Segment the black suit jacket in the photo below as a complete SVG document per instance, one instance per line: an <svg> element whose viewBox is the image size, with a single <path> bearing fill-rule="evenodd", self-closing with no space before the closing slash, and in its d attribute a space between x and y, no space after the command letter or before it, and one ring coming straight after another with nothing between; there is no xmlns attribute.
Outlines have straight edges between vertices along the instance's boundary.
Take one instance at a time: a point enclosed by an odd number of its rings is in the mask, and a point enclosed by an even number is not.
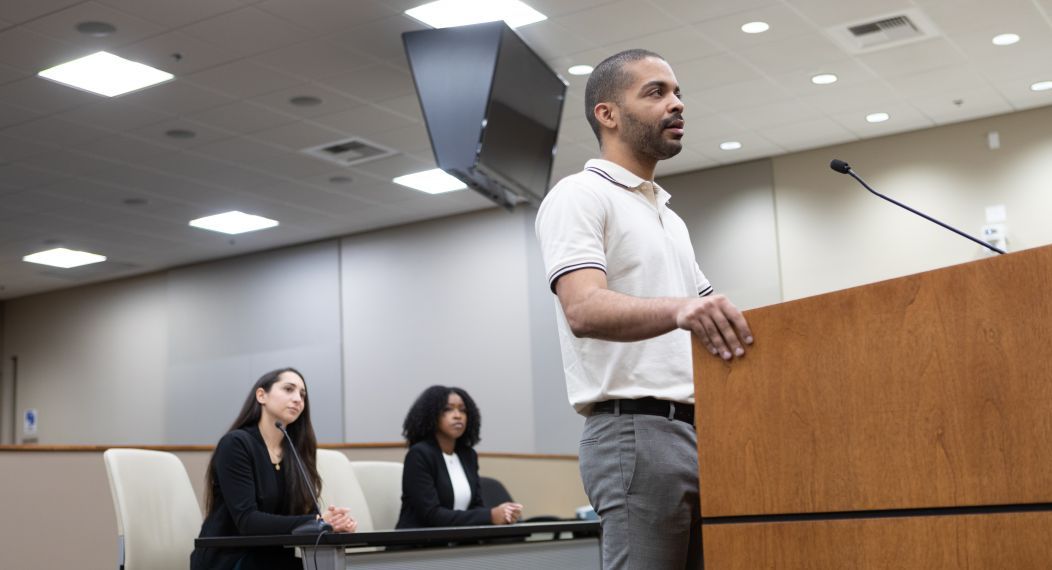
<svg viewBox="0 0 1052 570"><path fill-rule="evenodd" d="M199 537L289 534L296 526L313 519L314 515L292 515L280 514L284 500L284 471L295 467L291 462L291 452L285 452L280 471L275 470L258 427L252 426L228 432L217 444L214 454L215 479L213 487L214 504L203 523ZM301 568L302 564L294 556L292 549L278 547L245 549L221 548L196 548L191 555L191 570L231 570L240 559L242 569L269 568Z"/></svg>
<svg viewBox="0 0 1052 570"><path fill-rule="evenodd" d="M460 460L471 488L472 496L467 510L453 510L454 493L442 452L435 440L431 439L413 444L405 457L402 484L402 506L396 529L444 526L467 526L491 524L490 508L483 506L479 482L477 453L470 447L457 448L455 452Z"/></svg>

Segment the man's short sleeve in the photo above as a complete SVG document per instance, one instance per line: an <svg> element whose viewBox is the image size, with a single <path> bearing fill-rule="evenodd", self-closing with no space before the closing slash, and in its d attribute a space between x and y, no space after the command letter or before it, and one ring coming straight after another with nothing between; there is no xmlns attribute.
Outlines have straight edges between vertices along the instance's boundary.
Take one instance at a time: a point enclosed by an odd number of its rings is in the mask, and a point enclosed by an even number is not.
<svg viewBox="0 0 1052 570"><path fill-rule="evenodd" d="M696 262L695 265L695 279L699 297L700 296L707 296L712 294L714 290L712 286L700 269Z"/></svg>
<svg viewBox="0 0 1052 570"><path fill-rule="evenodd" d="M593 268L606 272L606 257L604 243L604 230L606 218L606 205L594 192L570 180L564 180L551 190L539 209L535 224L535 229L541 248L549 286L554 293L557 280L562 276L578 269Z"/></svg>

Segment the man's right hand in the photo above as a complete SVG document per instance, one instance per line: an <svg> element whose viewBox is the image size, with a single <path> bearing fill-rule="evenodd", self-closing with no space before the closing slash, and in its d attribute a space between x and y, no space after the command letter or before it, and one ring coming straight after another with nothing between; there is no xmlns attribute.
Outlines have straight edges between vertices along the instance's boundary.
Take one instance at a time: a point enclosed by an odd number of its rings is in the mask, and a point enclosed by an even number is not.
<svg viewBox="0 0 1052 570"><path fill-rule="evenodd" d="M753 344L753 337L745 318L735 305L722 295L712 295L689 300L676 312L676 325L681 329L690 331L698 337L710 353L721 357L725 360L729 360L734 356L742 357L745 353L745 345Z"/></svg>

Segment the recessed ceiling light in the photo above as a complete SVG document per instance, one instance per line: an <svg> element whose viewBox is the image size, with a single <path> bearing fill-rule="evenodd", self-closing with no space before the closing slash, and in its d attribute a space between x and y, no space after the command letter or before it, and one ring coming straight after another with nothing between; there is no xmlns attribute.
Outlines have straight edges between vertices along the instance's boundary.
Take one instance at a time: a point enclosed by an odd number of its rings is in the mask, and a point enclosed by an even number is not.
<svg viewBox="0 0 1052 570"><path fill-rule="evenodd" d="M878 123L887 121L890 117L889 113L883 112L879 112L875 113L872 113L866 116L866 121L870 123Z"/></svg>
<svg viewBox="0 0 1052 570"><path fill-rule="evenodd" d="M1052 81L1039 81L1031 84L1030 89L1035 92L1044 91L1052 89Z"/></svg>
<svg viewBox="0 0 1052 570"><path fill-rule="evenodd" d="M190 226L228 234L239 234L274 227L279 225L278 221L259 216L236 211L226 212L189 221Z"/></svg>
<svg viewBox="0 0 1052 570"><path fill-rule="evenodd" d="M171 129L165 132L165 134L167 137L175 139L191 139L196 137L196 133L193 131L185 129Z"/></svg>
<svg viewBox="0 0 1052 570"><path fill-rule="evenodd" d="M820 85L826 85L834 83L839 79L835 74L826 73L825 73L812 76L811 81L813 84Z"/></svg>
<svg viewBox="0 0 1052 570"><path fill-rule="evenodd" d="M587 75L591 73L594 68L589 65L575 65L568 68L568 72L572 75L580 76L581 75Z"/></svg>
<svg viewBox="0 0 1052 570"><path fill-rule="evenodd" d="M407 15L434 28L444 28L502 20L512 29L547 19L545 15L532 8L519 0L437 0L405 11Z"/></svg>
<svg viewBox="0 0 1052 570"><path fill-rule="evenodd" d="M750 34L759 34L767 31L771 28L768 23L761 21L752 21L754 22L749 22L741 26L741 30L745 33Z"/></svg>
<svg viewBox="0 0 1052 570"><path fill-rule="evenodd" d="M111 35L116 32L116 28L113 25L106 22L90 21L78 23L75 28L79 33L95 37L105 37Z"/></svg>
<svg viewBox="0 0 1052 570"><path fill-rule="evenodd" d="M463 182L438 168L397 177L393 179L393 182L419 191L431 194L436 194L465 189L467 187Z"/></svg>
<svg viewBox="0 0 1052 570"><path fill-rule="evenodd" d="M57 267L66 269L100 262L105 261L108 257L88 252L72 250L65 248L55 248L53 249L44 251L24 256L23 261Z"/></svg>
<svg viewBox="0 0 1052 570"><path fill-rule="evenodd" d="M722 142L719 146L721 150L730 151L737 150L742 148L742 143L737 141L727 141L726 142Z"/></svg>
<svg viewBox="0 0 1052 570"><path fill-rule="evenodd" d="M1016 34L1012 33L1003 33L1005 34L1000 34L992 38L992 44L999 46L1005 46L1014 44L1020 41L1020 36Z"/></svg>
<svg viewBox="0 0 1052 570"><path fill-rule="evenodd" d="M172 79L173 75L149 66L122 58L104 51L102 51L41 71L38 75L50 80L105 96L112 97L147 87Z"/></svg>
<svg viewBox="0 0 1052 570"><path fill-rule="evenodd" d="M333 176L328 179L329 182L333 184L349 184L353 182L353 178L349 176L343 175L336 175L338 176Z"/></svg>
<svg viewBox="0 0 1052 570"><path fill-rule="evenodd" d="M289 99L289 103L295 106L304 107L311 107L319 105L323 102L320 98L313 96L297 96Z"/></svg>

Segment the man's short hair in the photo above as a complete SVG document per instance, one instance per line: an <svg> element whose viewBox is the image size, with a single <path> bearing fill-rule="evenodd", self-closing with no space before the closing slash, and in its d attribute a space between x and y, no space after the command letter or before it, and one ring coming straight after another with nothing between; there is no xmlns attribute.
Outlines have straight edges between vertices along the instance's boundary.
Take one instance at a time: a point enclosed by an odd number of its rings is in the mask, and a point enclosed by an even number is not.
<svg viewBox="0 0 1052 570"><path fill-rule="evenodd" d="M594 114L594 107L601 102L609 102L622 103L623 92L629 85L633 78L623 69L626 64L652 57L664 60L659 54L643 49L630 49L618 53L605 59L594 68L588 79L585 92L585 111L586 117L601 146L600 125Z"/></svg>

